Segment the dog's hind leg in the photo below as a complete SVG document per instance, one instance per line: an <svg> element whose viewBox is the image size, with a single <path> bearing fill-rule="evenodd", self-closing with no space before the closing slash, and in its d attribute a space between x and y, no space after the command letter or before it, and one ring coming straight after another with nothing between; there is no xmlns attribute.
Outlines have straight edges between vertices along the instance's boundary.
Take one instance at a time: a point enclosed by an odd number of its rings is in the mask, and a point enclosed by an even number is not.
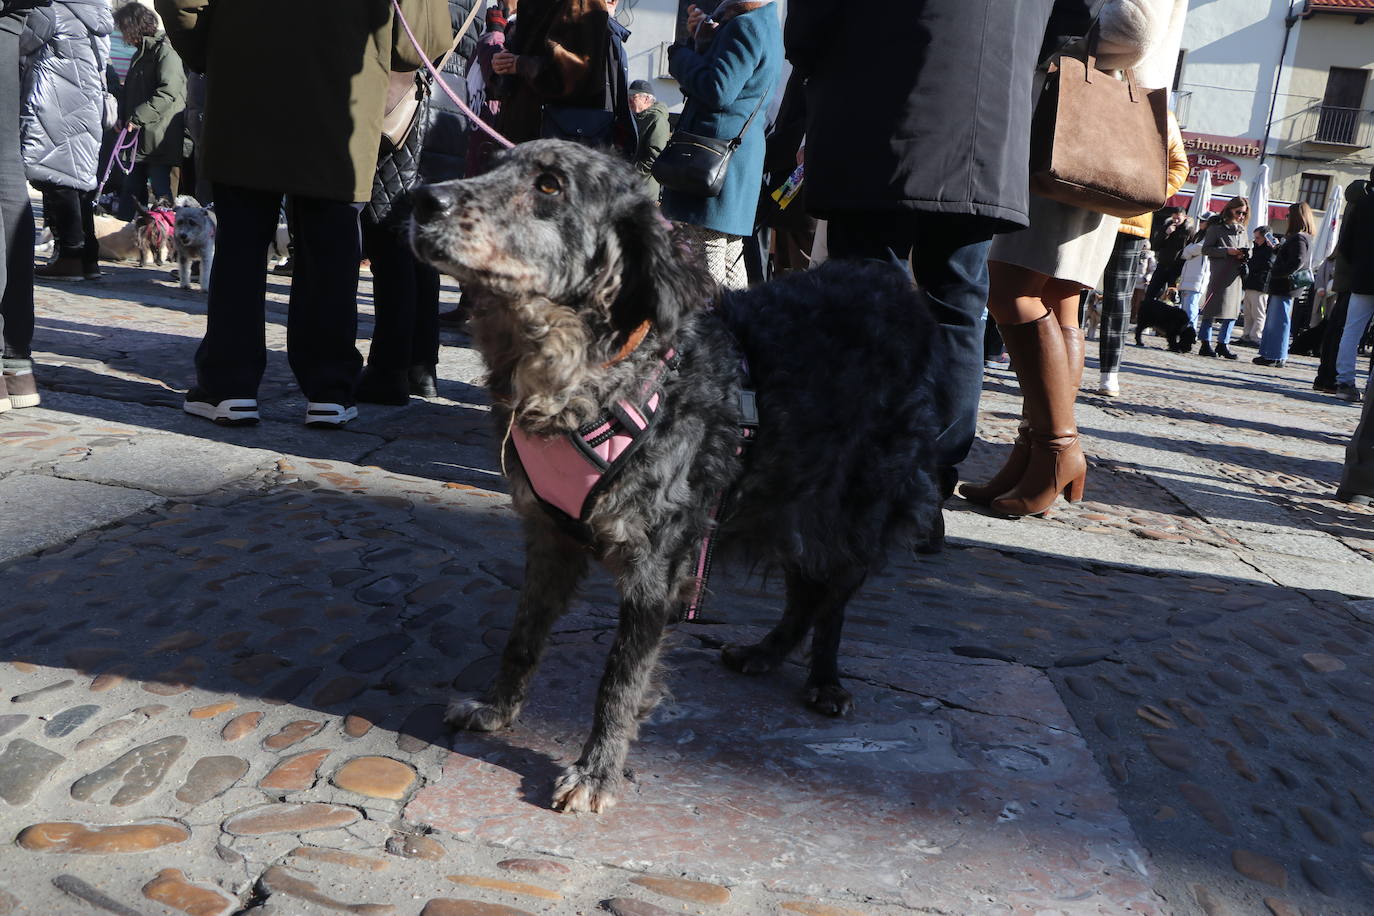
<svg viewBox="0 0 1374 916"><path fill-rule="evenodd" d="M208 293L210 287L214 256L214 247L213 242L209 242L205 246L201 261L201 265L202 269L200 282L202 291Z"/></svg>
<svg viewBox="0 0 1374 916"><path fill-rule="evenodd" d="M838 665L838 653L845 611L848 601L865 580L866 574L860 567L833 571L813 583L815 608L814 615L814 627L809 674L803 698L811 708L828 715L841 716L851 711L853 704L851 694L841 686Z"/></svg>
<svg viewBox="0 0 1374 916"><path fill-rule="evenodd" d="M446 721L457 727L481 731L501 729L514 720L527 696L529 685L555 621L566 609L570 598L587 569L587 553L581 546L554 527L551 520L541 519L531 523L527 538L525 578L514 623L504 648L497 676L480 699L454 698L447 709Z"/></svg>
<svg viewBox="0 0 1374 916"><path fill-rule="evenodd" d="M783 616L777 625L758 643L746 646L730 645L722 649L722 662L730 669L748 675L769 673L778 668L803 640L814 622L818 597L816 583L799 572L790 569L785 571L786 601Z"/></svg>
<svg viewBox="0 0 1374 916"><path fill-rule="evenodd" d="M554 784L552 806L565 812L602 812L616 803L623 777L624 764L630 742L635 738L646 697L651 697L661 641L671 608L670 591L657 583L647 588L627 590L620 607L618 628L598 691L594 724L579 761L565 769Z"/></svg>

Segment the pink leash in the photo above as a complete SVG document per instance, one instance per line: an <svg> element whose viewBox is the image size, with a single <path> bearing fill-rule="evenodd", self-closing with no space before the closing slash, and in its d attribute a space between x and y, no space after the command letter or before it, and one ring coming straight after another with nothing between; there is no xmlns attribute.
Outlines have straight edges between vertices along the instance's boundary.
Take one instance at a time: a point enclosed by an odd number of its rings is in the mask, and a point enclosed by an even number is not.
<svg viewBox="0 0 1374 916"><path fill-rule="evenodd" d="M126 125L119 134L112 150L110 158L95 194L95 199L99 199L116 163L125 175L130 174L135 164L137 140L139 132L139 128ZM128 153L128 165L124 161L124 153Z"/></svg>
<svg viewBox="0 0 1374 916"><path fill-rule="evenodd" d="M515 144L488 125L448 86L440 72L428 58L403 14L398 0L391 0L397 19L401 24L424 64L440 88L471 122L506 148L513 148Z"/></svg>

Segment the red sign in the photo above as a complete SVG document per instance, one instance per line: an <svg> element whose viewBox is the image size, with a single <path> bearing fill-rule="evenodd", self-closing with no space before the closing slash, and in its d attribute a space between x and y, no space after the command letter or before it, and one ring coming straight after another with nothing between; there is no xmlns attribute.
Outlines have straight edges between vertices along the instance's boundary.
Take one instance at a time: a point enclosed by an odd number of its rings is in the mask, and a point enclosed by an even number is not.
<svg viewBox="0 0 1374 916"><path fill-rule="evenodd" d="M1211 179L1214 187L1229 185L1241 179L1240 167L1236 163L1229 159L1209 153L1200 152L1188 154L1188 158L1190 166L1189 181L1196 182L1200 171L1205 169L1211 171Z"/></svg>
<svg viewBox="0 0 1374 916"><path fill-rule="evenodd" d="M1208 153L1246 158L1259 158L1261 151L1259 142L1251 139L1220 136L1183 131L1184 146L1189 153Z"/></svg>

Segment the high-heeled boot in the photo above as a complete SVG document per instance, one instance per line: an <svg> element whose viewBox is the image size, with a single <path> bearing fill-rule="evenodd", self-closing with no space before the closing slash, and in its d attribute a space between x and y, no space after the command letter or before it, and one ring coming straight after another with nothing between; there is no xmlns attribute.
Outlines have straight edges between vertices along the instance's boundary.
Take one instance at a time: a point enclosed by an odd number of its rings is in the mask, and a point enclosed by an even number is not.
<svg viewBox="0 0 1374 916"><path fill-rule="evenodd" d="M1049 312L1042 319L1002 329L1022 391L1024 408L1029 425L1029 447L1025 470L1016 485L992 501L991 509L1002 514L1018 516L1044 513L1062 492L1070 501L1079 501L1083 492L1086 474L1086 461L1080 448L1074 418L1074 404L1077 392L1073 385L1077 372L1070 369L1070 351L1074 345L1066 345L1065 334Z"/></svg>
<svg viewBox="0 0 1374 916"><path fill-rule="evenodd" d="M983 484L965 484L960 489L960 495L967 500L979 505L988 506L994 500L1014 487L1024 474L1030 455L1029 422L1026 418L1024 399L1021 412L1022 418L1012 448L1003 466L990 480ZM1070 381L1076 396L1084 371L1084 339L1081 327L1061 327Z"/></svg>

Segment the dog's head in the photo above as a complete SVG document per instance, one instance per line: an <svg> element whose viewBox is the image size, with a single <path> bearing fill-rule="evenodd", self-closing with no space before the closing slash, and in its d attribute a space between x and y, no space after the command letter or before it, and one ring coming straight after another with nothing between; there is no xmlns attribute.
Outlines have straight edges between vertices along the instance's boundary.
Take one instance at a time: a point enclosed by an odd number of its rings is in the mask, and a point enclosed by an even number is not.
<svg viewBox="0 0 1374 916"><path fill-rule="evenodd" d="M704 306L714 291L706 277L674 241L671 228L644 190L643 179L621 160L573 143L543 140L523 144L500 156L491 171L474 178L421 187L413 193L412 243L418 255L462 283L466 295L472 291L473 326L481 348L482 324L502 328L502 338L522 337L534 344L556 331L563 346L579 348L578 358L591 366L606 361L645 320L661 342L671 342L688 313Z"/></svg>
<svg viewBox="0 0 1374 916"><path fill-rule="evenodd" d="M213 237L215 224L214 212L202 206L194 198L186 196L178 196L174 210L175 218L175 238L177 243L183 246L195 246L202 245Z"/></svg>

